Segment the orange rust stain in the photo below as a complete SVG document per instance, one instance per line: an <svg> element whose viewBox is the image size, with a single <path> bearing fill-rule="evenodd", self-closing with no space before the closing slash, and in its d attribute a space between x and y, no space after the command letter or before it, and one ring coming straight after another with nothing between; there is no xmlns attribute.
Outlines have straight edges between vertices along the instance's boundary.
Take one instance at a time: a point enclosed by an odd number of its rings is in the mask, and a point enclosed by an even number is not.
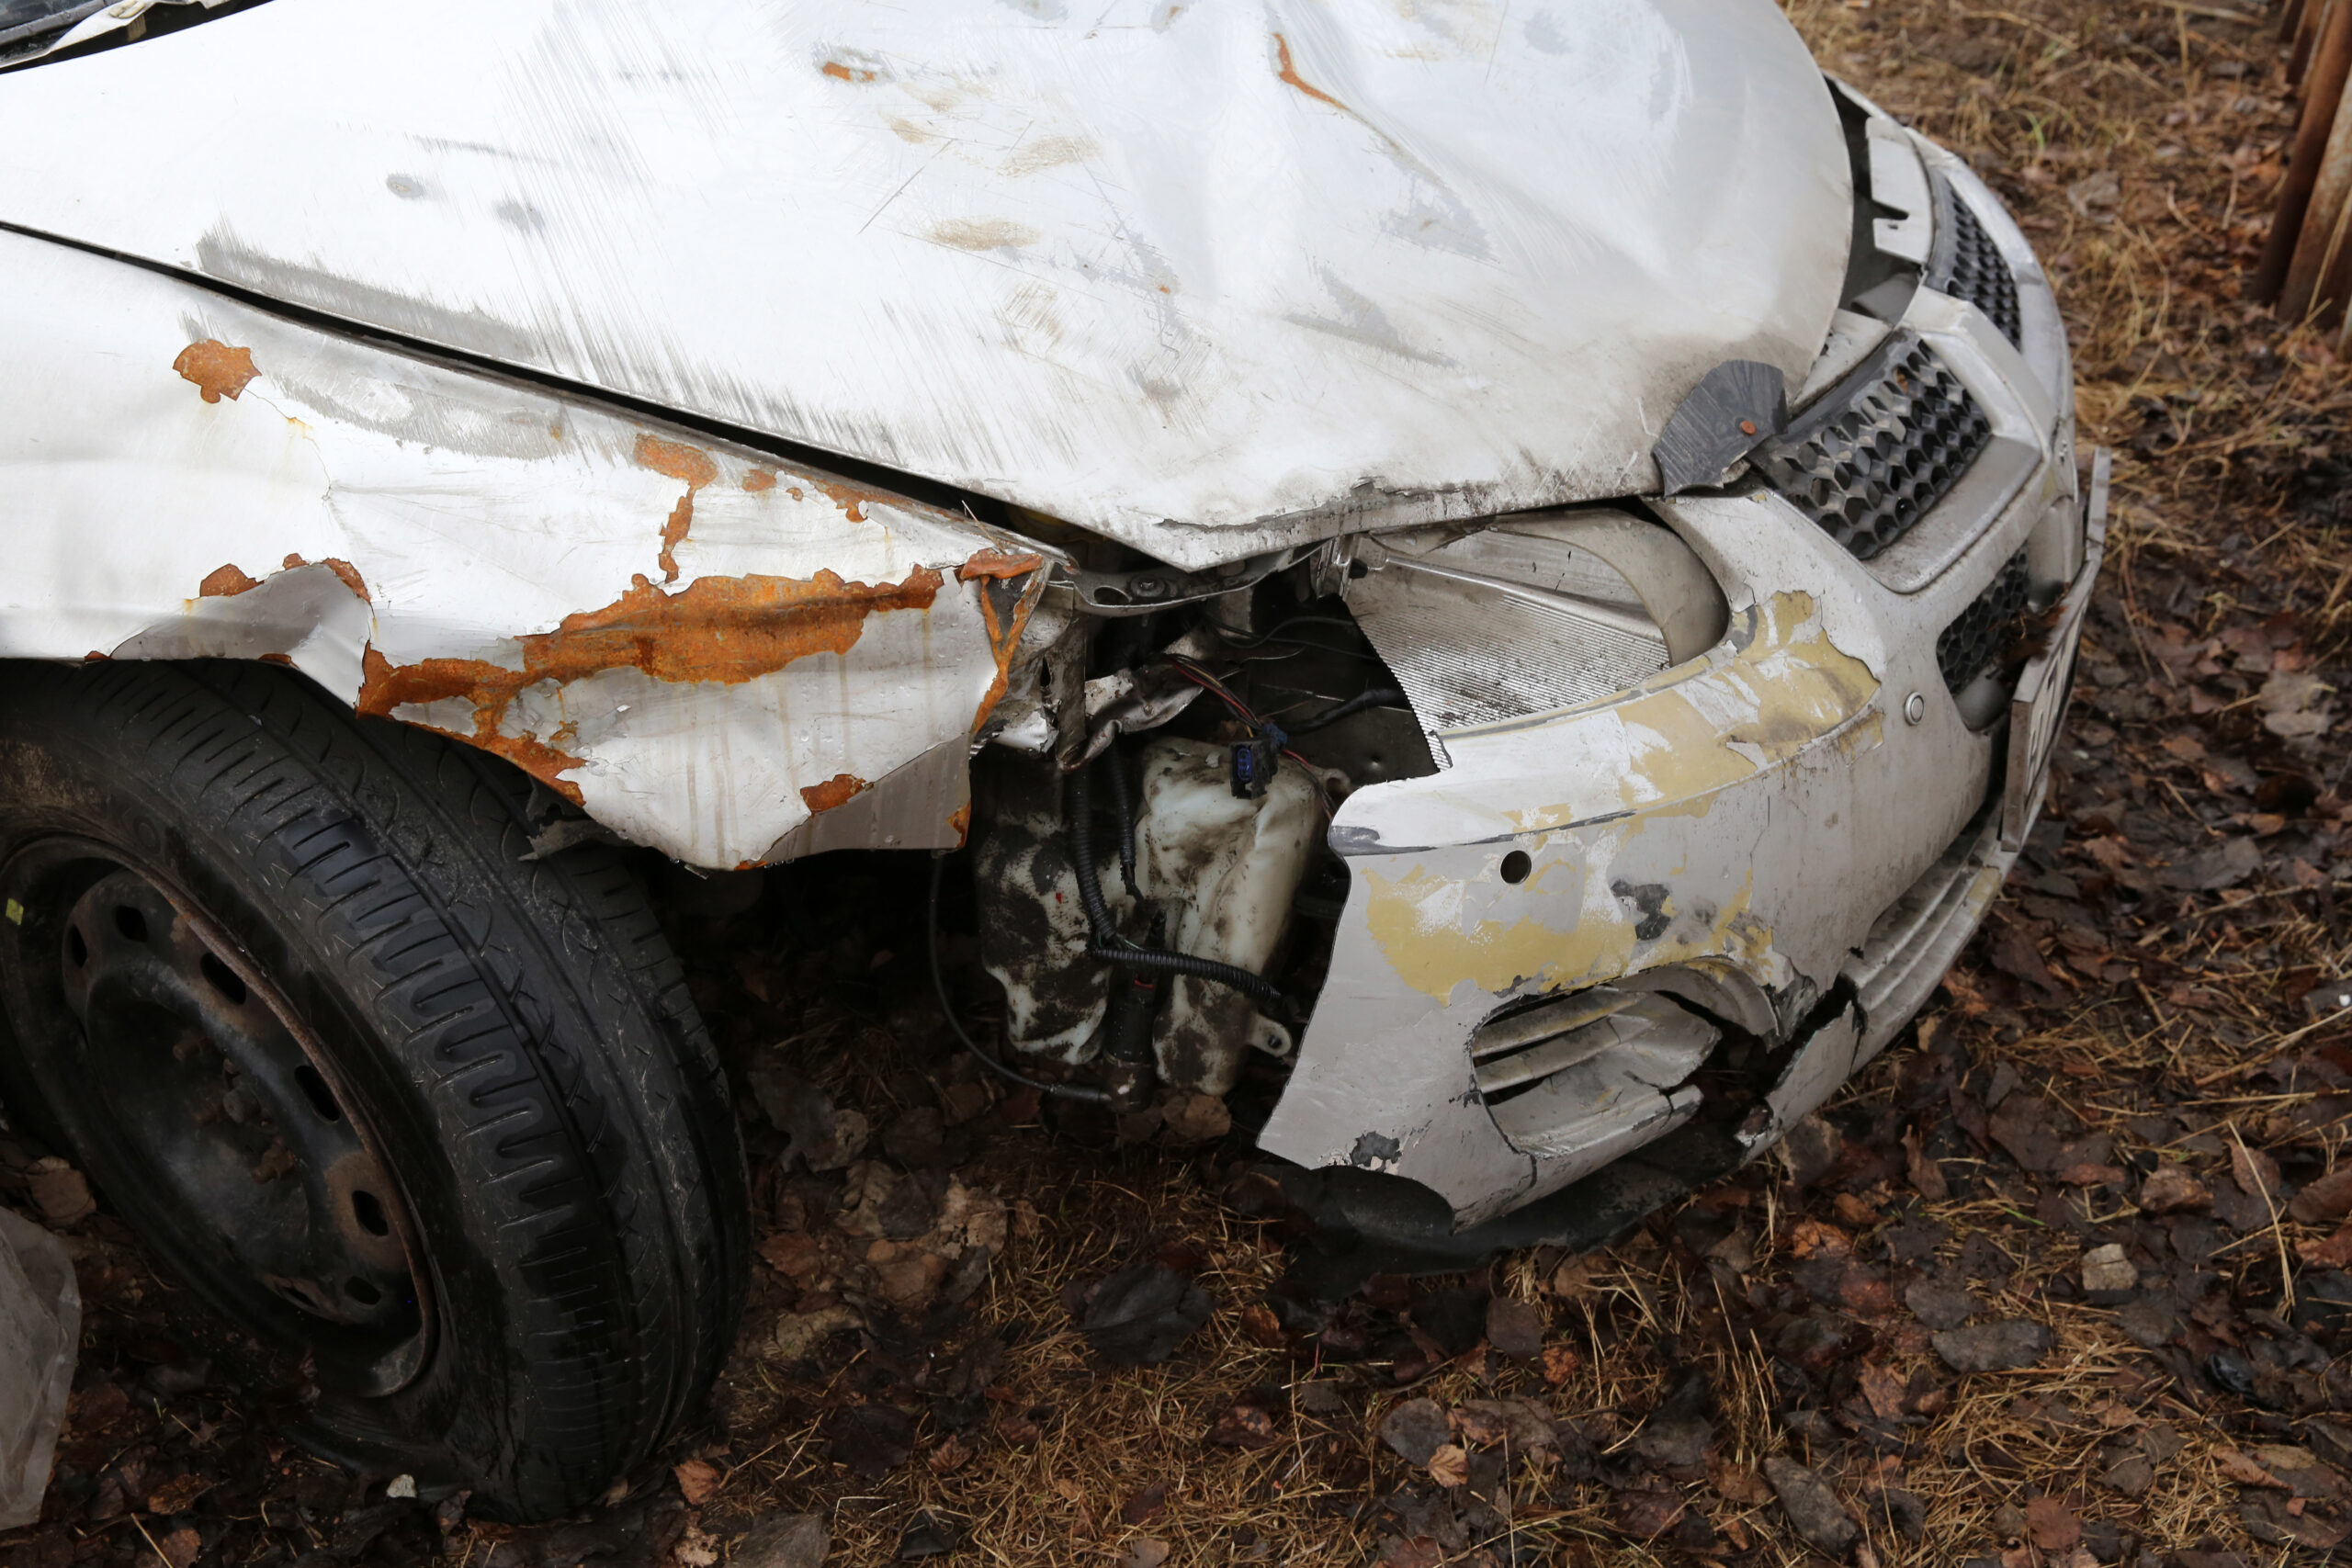
<svg viewBox="0 0 2352 1568"><path fill-rule="evenodd" d="M355 595L364 602L372 603L372 599L358 570L349 561L337 558L327 558L319 563L333 571ZM311 564L300 555L290 553L284 558L283 567L288 570L303 567Z"/></svg>
<svg viewBox="0 0 2352 1568"><path fill-rule="evenodd" d="M259 582L232 563L223 565L207 575L199 583L199 597L219 597L232 596L258 587Z"/></svg>
<svg viewBox="0 0 2352 1568"><path fill-rule="evenodd" d="M203 340L183 348L171 367L184 378L198 386L203 401L215 404L224 396L234 401L248 384L259 375L249 348L228 346L215 340Z"/></svg>
<svg viewBox="0 0 2352 1568"><path fill-rule="evenodd" d="M718 468L707 453L690 445L642 434L638 436L634 455L639 465L684 483L687 489L664 524L657 560L664 574L664 581L676 581L680 571L673 551L686 537L691 525L695 491L717 479Z"/></svg>
<svg viewBox="0 0 2352 1568"><path fill-rule="evenodd" d="M799 792L804 802L812 814L821 813L840 806L871 787L868 782L844 772L820 784L802 788Z"/></svg>
<svg viewBox="0 0 2352 1568"><path fill-rule="evenodd" d="M842 508L849 522L867 521L865 507L870 503L888 503L897 499L886 492L861 488L843 482L812 476L808 482ZM802 498L797 487L791 492L795 500Z"/></svg>
<svg viewBox="0 0 2352 1568"><path fill-rule="evenodd" d="M1035 571L1044 565L1043 558L1035 553L1016 554L991 549L984 549L976 553L958 568L957 580L967 581L978 579L1011 580Z"/></svg>
<svg viewBox="0 0 2352 1568"><path fill-rule="evenodd" d="M755 468L747 471L741 481L742 489L748 492L761 492L774 489L777 481L776 470L762 468Z"/></svg>
<svg viewBox="0 0 2352 1568"><path fill-rule="evenodd" d="M1278 32L1272 35L1278 51L1279 66L1277 74L1280 80L1312 98L1321 101L1352 116L1354 112L1348 105L1304 80L1296 72L1289 47L1283 35Z"/></svg>
<svg viewBox="0 0 2352 1568"><path fill-rule="evenodd" d="M952 811L947 819L947 825L956 837L956 845L960 847L967 840L971 809L968 803Z"/></svg>
<svg viewBox="0 0 2352 1568"><path fill-rule="evenodd" d="M928 611L944 582L939 571L921 567L898 584L847 581L827 570L806 581L771 577L702 578L677 592L665 592L640 574L615 604L566 617L554 631L519 637L520 669L479 660L436 658L395 667L371 646L363 654L363 683L356 706L363 714L387 717L402 705L460 698L471 705L472 728L459 737L509 759L578 802L578 789L558 775L583 763L560 749L577 736L570 725L560 727L545 740L500 733L508 708L518 693L542 682L567 683L612 669L634 667L664 682L741 683L782 669L797 659L819 652L844 654L857 643L869 615L903 609Z"/></svg>
<svg viewBox="0 0 2352 1568"><path fill-rule="evenodd" d="M110 660L110 655L95 649L84 655L85 661L102 661Z"/></svg>
<svg viewBox="0 0 2352 1568"><path fill-rule="evenodd" d="M1010 671L1021 638L1040 596L1041 578L1006 609L1001 613L993 596L985 586L977 594L996 668L992 681L982 695L971 725L971 733L976 734L1009 688Z"/></svg>
<svg viewBox="0 0 2352 1568"><path fill-rule="evenodd" d="M845 82L871 82L876 79L877 73L871 70L851 67L841 62L829 61L822 65L821 72L828 76Z"/></svg>
<svg viewBox="0 0 2352 1568"><path fill-rule="evenodd" d="M259 661L271 663L292 668L294 663L289 655L280 652L267 652L258 656Z"/></svg>

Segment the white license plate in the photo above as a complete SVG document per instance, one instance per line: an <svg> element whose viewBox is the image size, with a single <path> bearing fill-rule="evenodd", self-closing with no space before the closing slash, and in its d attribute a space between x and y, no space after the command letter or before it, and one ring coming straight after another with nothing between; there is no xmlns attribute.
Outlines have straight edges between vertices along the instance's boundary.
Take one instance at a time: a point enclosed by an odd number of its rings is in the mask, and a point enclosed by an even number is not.
<svg viewBox="0 0 2352 1568"><path fill-rule="evenodd" d="M2011 703L2009 745L2002 822L2002 847L2012 852L2021 850L2046 786L2048 772L2071 694L2081 632L2103 555L2111 454L2103 447L2095 452L2086 525L2085 563L2061 608L2047 649L2022 669Z"/></svg>

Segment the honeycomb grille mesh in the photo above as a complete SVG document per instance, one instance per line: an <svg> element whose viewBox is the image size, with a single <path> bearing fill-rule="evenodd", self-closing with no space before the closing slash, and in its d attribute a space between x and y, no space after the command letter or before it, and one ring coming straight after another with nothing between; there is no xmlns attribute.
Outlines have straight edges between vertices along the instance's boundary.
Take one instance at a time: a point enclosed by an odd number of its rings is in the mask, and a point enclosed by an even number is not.
<svg viewBox="0 0 2352 1568"><path fill-rule="evenodd" d="M1940 672L1948 690L1955 695L2004 655L2028 604L2029 586L2025 551L2021 548L2006 562L1991 584L1939 635L1936 653Z"/></svg>
<svg viewBox="0 0 2352 1568"><path fill-rule="evenodd" d="M1972 396L1928 345L1908 332L1897 333L1844 386L1829 394L1783 435L1758 450L1757 460L1771 486L1860 559L1869 559L1894 543L1926 515L1967 469L1991 439L1992 428Z"/></svg>
<svg viewBox="0 0 2352 1568"><path fill-rule="evenodd" d="M1976 305L2013 344L2021 344L2021 321L2018 287L2010 266L1968 203L1945 182L1939 181L1940 230L1928 285L1942 293Z"/></svg>

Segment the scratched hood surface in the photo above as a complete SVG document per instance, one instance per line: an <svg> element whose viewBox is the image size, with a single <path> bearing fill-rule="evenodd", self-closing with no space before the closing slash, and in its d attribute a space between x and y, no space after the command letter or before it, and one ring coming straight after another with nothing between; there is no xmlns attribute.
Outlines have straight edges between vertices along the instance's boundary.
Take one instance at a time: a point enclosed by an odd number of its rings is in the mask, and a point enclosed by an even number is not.
<svg viewBox="0 0 2352 1568"><path fill-rule="evenodd" d="M401 6L277 0L199 28L0 77L0 220L186 270L358 322L979 491L1119 536L1177 564L1198 565L1351 526L1399 525L1639 491L1656 483L1649 448L1684 393L1725 357L1766 360L1797 381L1821 345L1842 276L1851 192L1838 120L1820 76L1771 0L1275 1L1268 6L945 0L917 6L775 0L410 0Z"/></svg>

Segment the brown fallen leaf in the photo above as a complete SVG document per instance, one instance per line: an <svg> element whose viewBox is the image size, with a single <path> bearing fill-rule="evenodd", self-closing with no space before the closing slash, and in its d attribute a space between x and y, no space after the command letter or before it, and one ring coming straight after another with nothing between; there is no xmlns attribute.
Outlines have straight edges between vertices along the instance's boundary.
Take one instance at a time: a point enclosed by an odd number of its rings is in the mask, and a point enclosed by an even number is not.
<svg viewBox="0 0 2352 1568"><path fill-rule="evenodd" d="M1572 1300L1585 1294L1592 1288L1594 1280L1599 1270L1589 1259L1580 1257L1573 1257L1561 1262L1550 1277L1547 1287L1554 1295Z"/></svg>
<svg viewBox="0 0 2352 1568"><path fill-rule="evenodd" d="M1852 1238L1842 1229L1820 1221L1802 1218L1792 1227L1787 1245L1792 1255L1801 1259L1821 1256L1842 1257L1852 1252Z"/></svg>
<svg viewBox="0 0 2352 1568"><path fill-rule="evenodd" d="M158 1552L171 1568L190 1568L201 1548L200 1537L193 1527L183 1527L162 1537L155 1544Z"/></svg>
<svg viewBox="0 0 2352 1568"><path fill-rule="evenodd" d="M1902 1142L1905 1154L1906 1176L1914 1189L1924 1201L1939 1203L1949 1198L1949 1188L1940 1163L1925 1155L1920 1130L1915 1126L1905 1133Z"/></svg>
<svg viewBox="0 0 2352 1568"><path fill-rule="evenodd" d="M1459 1445L1448 1443L1440 1447L1431 1454L1426 1468L1430 1476L1442 1485L1452 1487L1464 1485L1468 1479L1468 1457L1465 1450Z"/></svg>
<svg viewBox="0 0 2352 1568"><path fill-rule="evenodd" d="M972 1450L960 1434L949 1434L925 1457L926 1465L933 1472L943 1476L954 1473L968 1461L972 1455Z"/></svg>
<svg viewBox="0 0 2352 1568"><path fill-rule="evenodd" d="M1893 1420L1903 1415L1906 1388L1905 1382L1885 1368L1874 1362L1866 1362L1861 1366L1857 1378L1865 1400L1875 1416L1885 1420Z"/></svg>
<svg viewBox="0 0 2352 1568"><path fill-rule="evenodd" d="M1245 1308L1240 1316L1241 1328L1250 1340L1264 1348L1280 1349L1286 1341L1277 1314L1266 1305L1260 1303Z"/></svg>
<svg viewBox="0 0 2352 1568"><path fill-rule="evenodd" d="M1120 1562L1120 1568L1160 1568L1169 1559L1171 1550L1168 1542L1154 1537L1139 1536L1130 1540Z"/></svg>
<svg viewBox="0 0 2352 1568"><path fill-rule="evenodd" d="M70 1226L95 1213L96 1207L84 1175L57 1156L45 1156L33 1161L26 1172L28 1194L45 1223L54 1226Z"/></svg>
<svg viewBox="0 0 2352 1568"><path fill-rule="evenodd" d="M201 1495L211 1488L213 1482L209 1478L190 1472L164 1482L150 1488L145 1506L148 1512L161 1516L168 1516L185 1513Z"/></svg>
<svg viewBox="0 0 2352 1568"><path fill-rule="evenodd" d="M2233 1181L2244 1194L2269 1202L2273 1201L2278 1190L2280 1173L2278 1161L2267 1153L2233 1139L2231 1153Z"/></svg>
<svg viewBox="0 0 2352 1568"><path fill-rule="evenodd" d="M1267 1410L1253 1403L1240 1402L1228 1407L1211 1429L1208 1440L1219 1446L1250 1449L1268 1447L1279 1439L1272 1416Z"/></svg>
<svg viewBox="0 0 2352 1568"><path fill-rule="evenodd" d="M2184 1168L2176 1164L2164 1164L2143 1184L2136 1200L2138 1207L2149 1213L2163 1214L2206 1207L2211 1201L2207 1188Z"/></svg>
<svg viewBox="0 0 2352 1568"><path fill-rule="evenodd" d="M689 1460L673 1466L673 1472L683 1496L689 1506L698 1506L704 1504L716 1493L723 1480L723 1473L718 1467L701 1460Z"/></svg>
<svg viewBox="0 0 2352 1568"><path fill-rule="evenodd" d="M2302 1260L2318 1266L2336 1269L2352 1268L2352 1224L2347 1224L2322 1240L2299 1242L2295 1250Z"/></svg>
<svg viewBox="0 0 2352 1568"><path fill-rule="evenodd" d="M2212 1450L2216 1464L2228 1478L2239 1484L2289 1490L2288 1486L2254 1458L2236 1450L2228 1448L2218 1448Z"/></svg>
<svg viewBox="0 0 2352 1568"><path fill-rule="evenodd" d="M1557 1388L1565 1384L1576 1375L1581 1365L1580 1358L1573 1348L1564 1344L1545 1346L1541 1359L1544 1382L1551 1387Z"/></svg>
<svg viewBox="0 0 2352 1568"><path fill-rule="evenodd" d="M2046 1552L2068 1554L2081 1542L2082 1532L2079 1518L2075 1512L2055 1498L2045 1495L2030 1500L2026 1508L2029 1537L2036 1547Z"/></svg>
<svg viewBox="0 0 2352 1568"><path fill-rule="evenodd" d="M2306 1224L2325 1224L2343 1220L2352 1213L2352 1161L2348 1161L2301 1189L2288 1206L2288 1212L2294 1219Z"/></svg>

